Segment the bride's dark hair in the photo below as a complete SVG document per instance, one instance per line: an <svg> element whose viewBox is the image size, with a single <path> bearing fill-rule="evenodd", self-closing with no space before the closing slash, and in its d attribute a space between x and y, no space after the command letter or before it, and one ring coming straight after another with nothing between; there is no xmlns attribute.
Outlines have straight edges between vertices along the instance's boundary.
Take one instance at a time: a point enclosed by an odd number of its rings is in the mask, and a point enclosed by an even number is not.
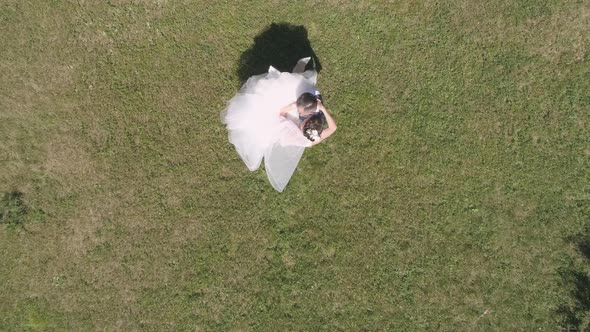
<svg viewBox="0 0 590 332"><path fill-rule="evenodd" d="M296 106L298 107L302 107L307 112L315 111L317 108L317 101L316 96L311 93L307 92L305 92L299 96L296 102Z"/></svg>
<svg viewBox="0 0 590 332"><path fill-rule="evenodd" d="M311 134L312 131L315 130L317 131L317 135L320 136L324 128L324 126L326 122L324 115L320 113L321 114L315 114L310 117L304 124L302 129L303 133L303 135L311 141L314 142L314 139L312 139Z"/></svg>

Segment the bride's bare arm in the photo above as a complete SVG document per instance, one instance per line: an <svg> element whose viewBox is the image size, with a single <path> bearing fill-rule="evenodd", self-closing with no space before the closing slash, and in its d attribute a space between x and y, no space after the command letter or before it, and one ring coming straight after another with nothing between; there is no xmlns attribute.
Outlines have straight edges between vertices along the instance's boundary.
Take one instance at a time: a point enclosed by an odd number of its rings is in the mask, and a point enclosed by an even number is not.
<svg viewBox="0 0 590 332"><path fill-rule="evenodd" d="M287 114L288 113L295 109L296 109L296 103L294 102L290 104L282 108L281 107L280 114L281 116L285 117Z"/></svg>

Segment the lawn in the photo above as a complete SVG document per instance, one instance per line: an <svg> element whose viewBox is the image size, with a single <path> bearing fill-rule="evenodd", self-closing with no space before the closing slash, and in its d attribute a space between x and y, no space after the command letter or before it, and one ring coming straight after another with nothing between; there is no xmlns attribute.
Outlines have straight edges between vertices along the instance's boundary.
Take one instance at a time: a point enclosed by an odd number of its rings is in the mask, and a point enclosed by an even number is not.
<svg viewBox="0 0 590 332"><path fill-rule="evenodd" d="M581 330L590 325L590 2L578 0L320 1L2 0L0 12L0 331L362 331L540 331ZM218 114L248 76L264 72L270 64L287 71L299 57L313 55L319 72L318 86L340 129L331 138L306 151L285 192L277 193L270 185L263 170L249 172L228 140Z"/></svg>

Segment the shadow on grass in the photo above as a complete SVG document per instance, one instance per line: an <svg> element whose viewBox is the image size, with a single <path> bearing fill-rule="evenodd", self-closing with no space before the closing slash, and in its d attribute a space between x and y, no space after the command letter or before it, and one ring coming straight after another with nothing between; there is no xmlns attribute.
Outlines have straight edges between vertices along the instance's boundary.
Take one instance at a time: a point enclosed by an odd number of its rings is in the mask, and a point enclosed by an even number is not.
<svg viewBox="0 0 590 332"><path fill-rule="evenodd" d="M564 286L568 288L570 292L571 301L558 307L557 312L561 319L562 328L567 331L590 331L590 276L585 272L583 268L578 266L572 261L569 265L560 269L559 274L562 279ZM590 226L584 233L568 238L576 247L581 256L583 256L586 264L590 262Z"/></svg>
<svg viewBox="0 0 590 332"><path fill-rule="evenodd" d="M21 191L13 190L5 193L0 199L0 224L4 225L7 229L20 230L27 232L30 231L25 227L29 222L36 223L43 223L46 219L46 214L42 209L29 206L24 199L24 195Z"/></svg>
<svg viewBox="0 0 590 332"><path fill-rule="evenodd" d="M280 71L291 71L299 59L306 57L311 57L312 59L308 65L313 67L318 73L321 71L321 63L312 48L309 40L307 31L304 26L300 26L287 23L272 23L254 38L254 44L240 56L238 70L238 74L241 86L250 76L266 73L271 65Z"/></svg>
<svg viewBox="0 0 590 332"><path fill-rule="evenodd" d="M11 192L6 192L0 201L0 223L5 225L10 228L24 228L24 221L29 209L26 205L24 201L24 193L17 191L9 191Z"/></svg>
<svg viewBox="0 0 590 332"><path fill-rule="evenodd" d="M588 227L588 228L583 234L579 234L569 238L570 241L576 245L576 247L581 255L583 255L586 259L590 261L590 227Z"/></svg>

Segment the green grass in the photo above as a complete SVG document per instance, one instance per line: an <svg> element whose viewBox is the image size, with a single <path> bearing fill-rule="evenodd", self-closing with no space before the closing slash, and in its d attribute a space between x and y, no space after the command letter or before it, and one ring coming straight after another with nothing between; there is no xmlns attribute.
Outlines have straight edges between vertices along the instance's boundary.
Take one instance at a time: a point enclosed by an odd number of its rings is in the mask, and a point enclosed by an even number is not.
<svg viewBox="0 0 590 332"><path fill-rule="evenodd" d="M586 1L531 0L482 2L473 0L371 2L199 1L188 4L177 1L7 1L0 3L0 117L0 241L0 331L87 330L299 330L500 331L580 329L589 324L590 170L590 7ZM284 194L273 191L263 171L249 173L228 141L219 113L238 88L244 72L243 61L256 36L274 22L303 25L321 66L318 85L340 128L332 138L306 152Z"/></svg>

